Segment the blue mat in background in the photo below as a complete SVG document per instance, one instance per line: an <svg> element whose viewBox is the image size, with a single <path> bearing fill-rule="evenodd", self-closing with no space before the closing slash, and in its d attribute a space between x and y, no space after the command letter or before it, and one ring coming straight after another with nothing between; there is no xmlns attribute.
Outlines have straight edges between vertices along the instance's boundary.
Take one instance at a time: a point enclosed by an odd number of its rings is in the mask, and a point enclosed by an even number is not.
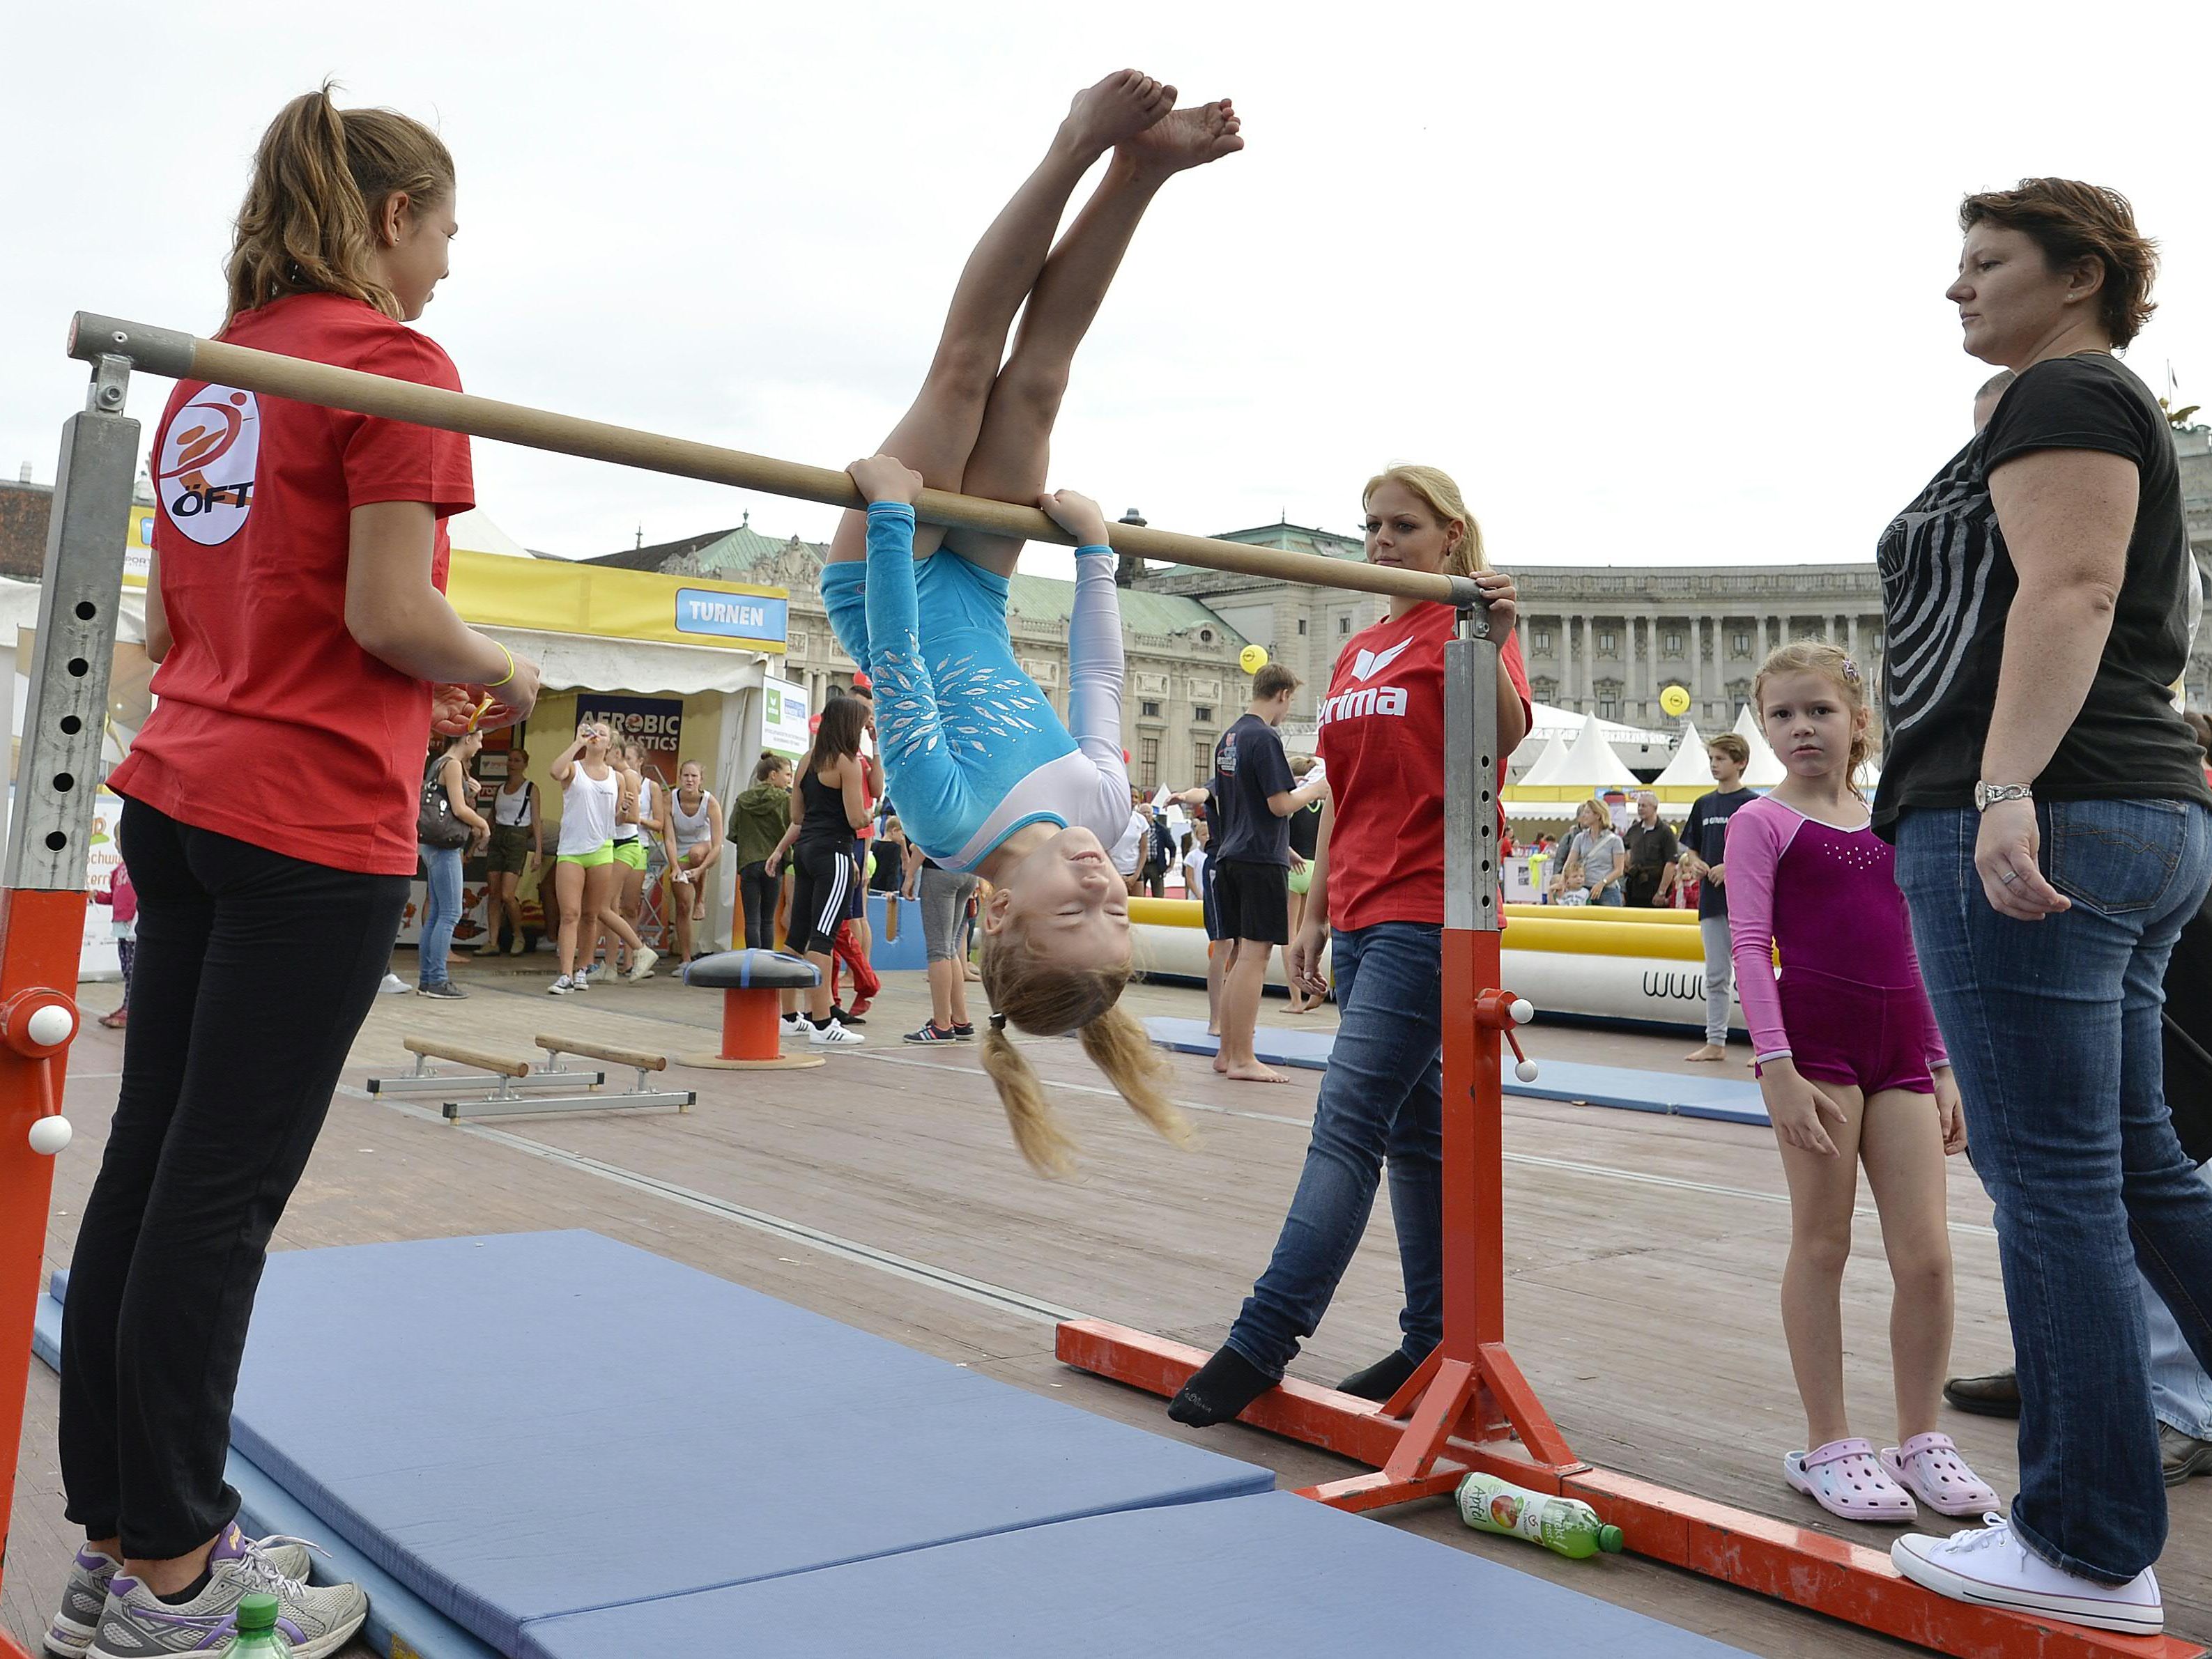
<svg viewBox="0 0 2212 1659"><path fill-rule="evenodd" d="M1510 1095L1768 1127L1770 1121L1757 1084L1723 1076L1688 1077L1672 1073L1539 1059L1540 1076L1527 1084L1514 1077L1509 1054L1503 1079L1504 1091ZM1334 1033L1327 1030L1286 1030L1262 1026L1255 1034L1255 1054L1266 1063L1314 1070L1326 1069ZM1206 1033L1204 1021L1154 1016L1143 1022L1153 1042L1177 1052L1210 1055L1218 1052L1218 1040Z"/></svg>
<svg viewBox="0 0 2212 1659"><path fill-rule="evenodd" d="M638 1656L757 1654L783 1659L848 1659L874 1654L917 1659L1115 1659L1182 1653L1213 1659L1340 1659L1347 1655L1573 1654L1654 1659L1716 1659L1741 1651L1429 1540L1283 1492L1171 1510L1115 1514L1009 1533L744 1587L544 1621L531 1626L524 1659L638 1659Z"/></svg>

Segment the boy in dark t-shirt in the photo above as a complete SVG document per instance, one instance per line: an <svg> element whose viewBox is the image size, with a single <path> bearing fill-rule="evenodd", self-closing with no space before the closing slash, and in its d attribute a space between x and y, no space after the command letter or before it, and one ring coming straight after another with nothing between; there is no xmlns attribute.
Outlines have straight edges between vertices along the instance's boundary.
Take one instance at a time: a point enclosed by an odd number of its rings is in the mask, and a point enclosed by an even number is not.
<svg viewBox="0 0 2212 1659"><path fill-rule="evenodd" d="M1679 867L1681 878L1698 880L1699 926L1704 945L1707 1006L1705 1043L1684 1058L1690 1061L1716 1062L1724 1059L1733 993L1731 946L1723 862L1728 821L1737 810L1759 797L1741 781L1749 760L1748 743L1732 732L1714 738L1707 745L1708 758L1718 787L1694 801L1680 838Z"/></svg>
<svg viewBox="0 0 2212 1659"><path fill-rule="evenodd" d="M1277 728L1287 714L1299 679L1286 668L1271 662L1255 675L1251 704L1216 744L1213 790L1222 814L1206 877L1219 937L1231 942L1223 986L1217 1070L1234 1080L1286 1082L1285 1076L1260 1062L1253 1050L1259 1006L1272 950L1288 942L1289 818L1319 797L1327 785L1320 781L1297 787Z"/></svg>

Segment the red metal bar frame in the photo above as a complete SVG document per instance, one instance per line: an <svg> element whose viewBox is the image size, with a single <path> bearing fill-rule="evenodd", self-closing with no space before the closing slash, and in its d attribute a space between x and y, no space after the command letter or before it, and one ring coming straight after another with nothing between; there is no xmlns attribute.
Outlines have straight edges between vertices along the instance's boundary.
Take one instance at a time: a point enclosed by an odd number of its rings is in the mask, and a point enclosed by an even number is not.
<svg viewBox="0 0 2212 1659"><path fill-rule="evenodd" d="M1443 1060L1444 1336L1435 1353L1395 1398L1382 1405L1291 1379L1256 1401L1238 1420L1365 1464L1370 1472L1303 1489L1299 1494L1348 1510L1366 1510L1449 1492L1470 1470L1583 1500L1622 1532L1632 1552L1960 1659L2204 1659L2205 1649L2175 1638L2132 1638L1976 1607L1936 1595L1901 1577L1887 1555L1813 1530L1589 1466L1577 1460L1504 1345L1502 1040L1510 996L1498 989L1500 937L1496 932L1446 928L1443 948L1443 1006L1468 1012L1446 1021ZM1194 1347L1103 1322L1081 1319L1059 1326L1055 1352L1065 1364L1169 1397L1209 1356Z"/></svg>
<svg viewBox="0 0 2212 1659"><path fill-rule="evenodd" d="M0 1042L0 1446L7 1459L0 1475L0 1583L4 1586L7 1538L28 1385L32 1336L51 1201L54 1158L32 1151L28 1137L34 1121L58 1108L65 1088L66 1047L49 1060L35 1060ZM27 992L58 991L73 1004L84 926L86 898L82 891L15 890L0 890L0 1006ZM0 1659L30 1659L27 1654L0 1632Z"/></svg>

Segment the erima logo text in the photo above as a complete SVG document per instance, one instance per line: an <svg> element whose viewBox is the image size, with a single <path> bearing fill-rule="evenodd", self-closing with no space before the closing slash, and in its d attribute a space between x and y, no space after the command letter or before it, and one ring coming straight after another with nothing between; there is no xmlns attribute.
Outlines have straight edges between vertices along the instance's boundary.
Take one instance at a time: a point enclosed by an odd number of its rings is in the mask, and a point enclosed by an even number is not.
<svg viewBox="0 0 2212 1659"><path fill-rule="evenodd" d="M1401 687L1366 687L1348 690L1325 700L1319 709L1317 726L1339 720L1375 714L1401 716L1407 712L1407 692Z"/></svg>

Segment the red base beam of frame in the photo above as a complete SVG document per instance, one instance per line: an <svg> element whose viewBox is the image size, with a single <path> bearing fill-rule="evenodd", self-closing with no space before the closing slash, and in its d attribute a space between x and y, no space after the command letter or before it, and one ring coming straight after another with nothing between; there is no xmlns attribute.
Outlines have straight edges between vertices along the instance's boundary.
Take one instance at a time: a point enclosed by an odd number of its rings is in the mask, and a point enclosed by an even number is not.
<svg viewBox="0 0 2212 1659"><path fill-rule="evenodd" d="M0 1501L11 1497L26 1405L33 1317L39 1298L55 1159L32 1151L28 1133L37 1118L60 1107L65 1084L66 1048L46 1060L30 1058L0 1042L0 1453L8 1460L0 1471ZM0 1006L32 990L56 991L73 1003L85 918L85 895L82 890L39 891L0 890ZM0 1659L29 1659L5 1634L0 1634ZM0 1534L0 1584L4 1584L7 1540ZM12 1503L0 1502L0 1528L6 1527Z"/></svg>
<svg viewBox="0 0 2212 1659"><path fill-rule="evenodd" d="M1443 1115L1444 1339L1398 1395L1382 1405L1291 1378L1261 1397L1237 1420L1364 1464L1370 1472L1300 1490L1300 1495L1348 1510L1366 1510L1450 1492L1467 1473L1479 1471L1589 1503L1636 1553L1961 1659L2206 1659L2203 1647L2173 1638L2132 1638L1981 1607L1940 1596L1901 1577L1887 1555L1818 1532L1589 1466L1575 1458L1504 1341L1502 1031L1511 1024L1510 994L1494 989L1501 968L1497 933L1448 928L1444 936L1443 1006L1471 1012L1446 1024ZM1169 1397L1209 1358L1196 1348L1103 1322L1081 1319L1058 1327L1056 1356L1069 1365Z"/></svg>

